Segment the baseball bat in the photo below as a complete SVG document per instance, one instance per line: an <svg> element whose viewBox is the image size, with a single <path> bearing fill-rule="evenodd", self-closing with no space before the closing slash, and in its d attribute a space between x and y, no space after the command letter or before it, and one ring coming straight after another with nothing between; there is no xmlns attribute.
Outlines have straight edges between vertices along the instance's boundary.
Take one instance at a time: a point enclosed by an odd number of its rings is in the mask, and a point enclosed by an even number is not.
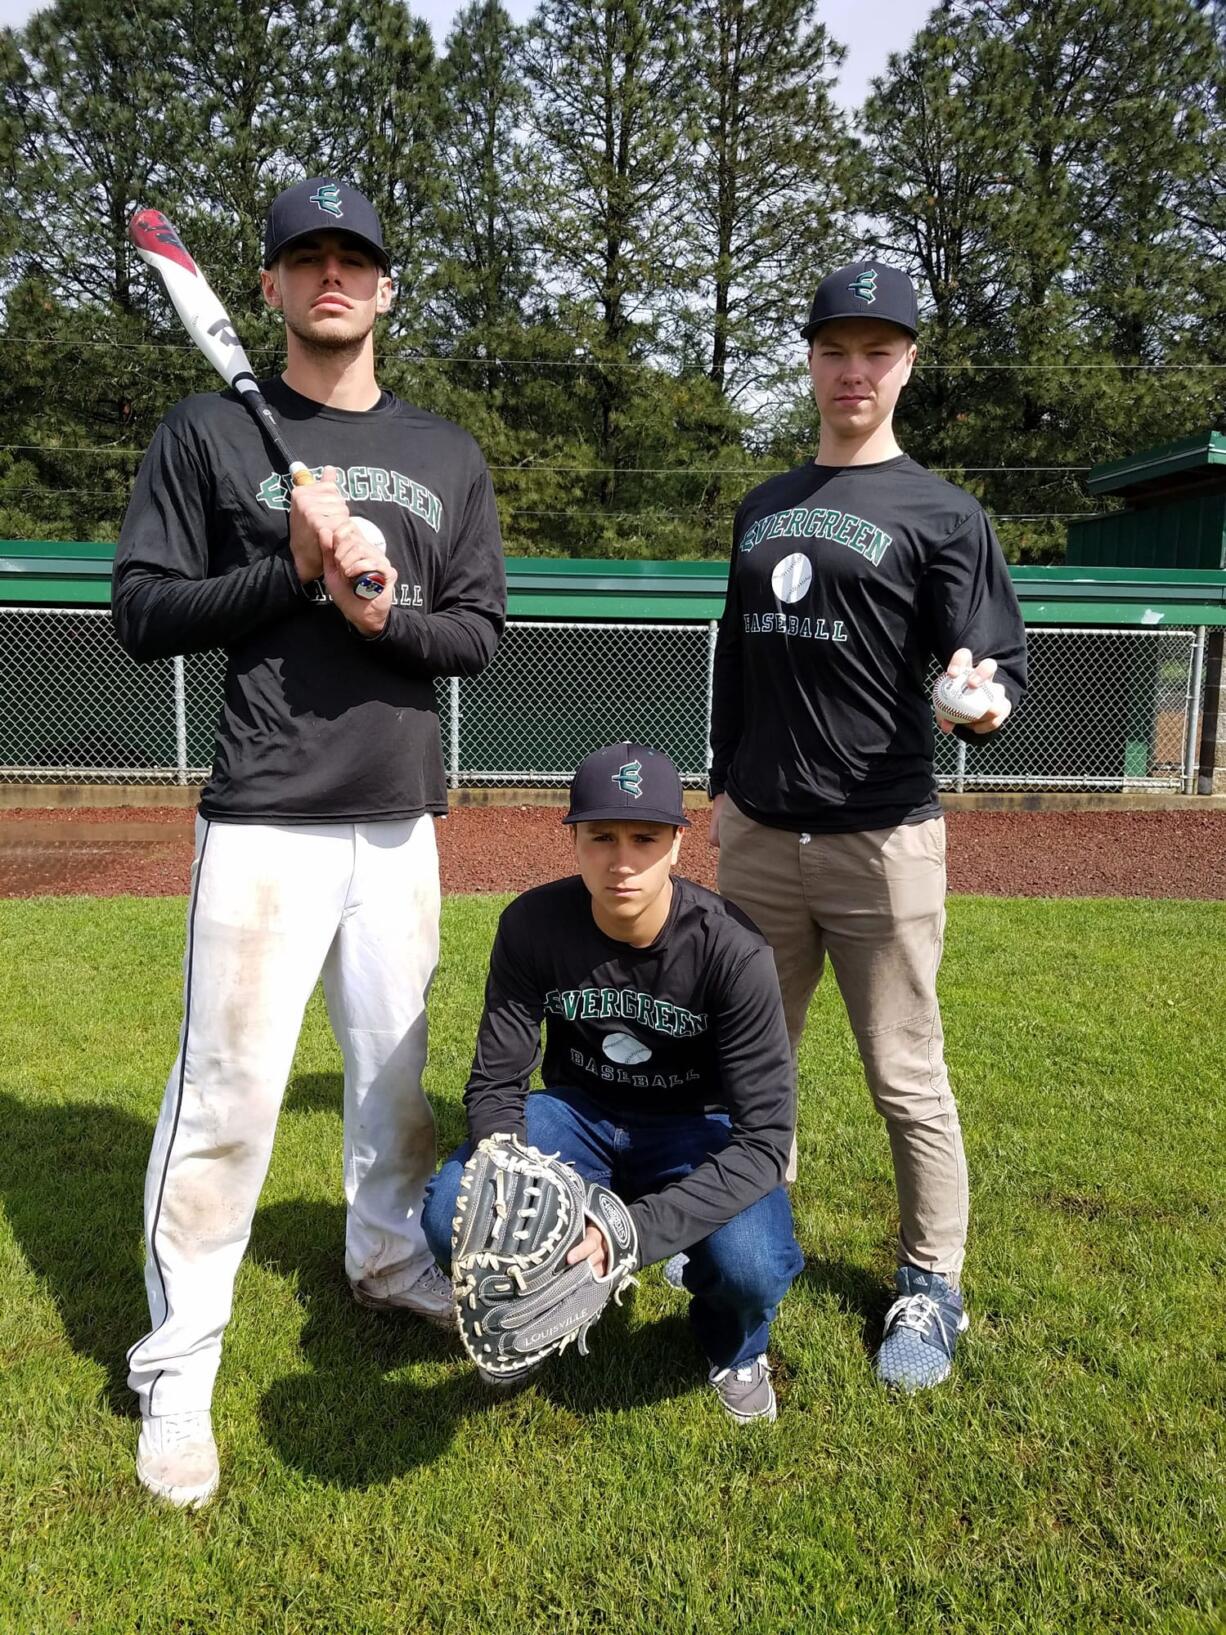
<svg viewBox="0 0 1226 1635"><path fill-rule="evenodd" d="M129 236L140 257L158 272L189 337L238 396L287 466L293 485L300 486L315 482L312 472L290 452L268 402L261 393L244 348L224 308L166 216L156 209L144 208L135 213L129 225ZM369 600L378 596L386 583L379 573L358 575L351 587L356 595Z"/></svg>

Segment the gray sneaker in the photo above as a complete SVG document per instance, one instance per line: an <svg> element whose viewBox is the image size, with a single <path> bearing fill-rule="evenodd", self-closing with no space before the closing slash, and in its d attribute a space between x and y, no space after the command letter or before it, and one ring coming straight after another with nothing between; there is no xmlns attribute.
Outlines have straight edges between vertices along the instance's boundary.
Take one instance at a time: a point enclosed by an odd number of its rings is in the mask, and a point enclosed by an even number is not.
<svg viewBox="0 0 1226 1635"><path fill-rule="evenodd" d="M736 1423L745 1424L759 1420L774 1422L777 1417L777 1403L770 1377L770 1366L764 1353L734 1368L710 1369L709 1378L726 1412Z"/></svg>
<svg viewBox="0 0 1226 1635"><path fill-rule="evenodd" d="M455 1328L457 1323L452 1283L432 1261L409 1287L387 1295L376 1294L360 1282L352 1285L354 1299L362 1306L381 1312L406 1311L418 1316L438 1327L450 1330Z"/></svg>

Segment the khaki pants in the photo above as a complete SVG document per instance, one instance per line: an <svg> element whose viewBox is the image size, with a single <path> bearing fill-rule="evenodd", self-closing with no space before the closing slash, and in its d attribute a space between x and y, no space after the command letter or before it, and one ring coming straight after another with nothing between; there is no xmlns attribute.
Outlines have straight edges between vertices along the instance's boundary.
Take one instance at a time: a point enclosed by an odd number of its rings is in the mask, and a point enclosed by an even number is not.
<svg viewBox="0 0 1226 1635"><path fill-rule="evenodd" d="M873 1101L886 1122L893 1158L900 1214L899 1260L958 1282L964 1255L968 1210L968 1185L959 1121L943 1055L943 1034L935 986L945 923L945 823L941 818L885 830L813 836L759 825L725 798L720 825L719 890L756 922L774 950L794 1059L811 999L828 954L857 1042Z"/></svg>

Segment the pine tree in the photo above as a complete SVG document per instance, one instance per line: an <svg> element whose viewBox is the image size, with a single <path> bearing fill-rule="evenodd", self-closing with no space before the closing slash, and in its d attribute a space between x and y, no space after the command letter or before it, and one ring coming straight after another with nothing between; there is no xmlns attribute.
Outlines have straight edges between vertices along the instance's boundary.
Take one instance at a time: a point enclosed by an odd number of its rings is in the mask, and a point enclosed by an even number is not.
<svg viewBox="0 0 1226 1635"><path fill-rule="evenodd" d="M1205 181L1206 89L1217 81L1210 30L1187 0L1051 0L1041 8L1015 0L950 0L903 59L895 58L864 112L876 184L871 197L878 244L918 273L928 314L917 385L903 402L909 448L936 466L1019 468L967 482L1006 516L1041 518L1001 528L1013 550L1046 556L1062 550L1065 514L1089 507L1075 469L1203 426L1219 389L1213 373L1165 375L1135 366L1181 362L1192 327L1208 346L1204 317L1220 278L1220 256L1208 268L1185 230L1192 204L1214 209Z"/></svg>
<svg viewBox="0 0 1226 1635"><path fill-rule="evenodd" d="M853 151L843 116L832 102L833 73L844 54L815 19L814 0L699 0L690 10L695 29L688 43L688 137L682 183L691 249L686 268L688 345L701 348L704 367L717 388L735 398L747 390L759 396L777 383L781 370L794 374L797 322L818 275L848 251L847 210Z"/></svg>
<svg viewBox="0 0 1226 1635"><path fill-rule="evenodd" d="M302 175L332 173L343 176L368 195L379 214L397 282L397 300L387 329L397 342L432 346L440 333L434 312L441 248L438 229L443 113L438 64L429 27L397 0L344 0L334 7L323 4L326 51L305 102L315 127L308 160L302 142L296 155Z"/></svg>
<svg viewBox="0 0 1226 1635"><path fill-rule="evenodd" d="M556 279L560 319L593 363L575 406L593 415L601 504L611 509L617 492L617 468L625 461L627 420L635 390L646 386L651 376L627 370L650 357L673 268L679 208L676 168L678 141L676 111L681 104L685 64L681 47L687 28L681 0L545 0L529 36L525 67L536 97L532 115L532 189L536 235L546 273Z"/></svg>
<svg viewBox="0 0 1226 1635"><path fill-rule="evenodd" d="M173 123L177 87L169 63L170 0L156 0L139 15L98 0L60 0L60 4L35 12L23 34L11 37L4 91L5 120L17 164L5 177L4 201L17 233L8 273L13 280L34 279L65 300L111 304L126 312L134 310L127 225L133 206L146 196Z"/></svg>
<svg viewBox="0 0 1226 1635"><path fill-rule="evenodd" d="M505 338L507 327L523 322L525 303L532 287L525 196L516 146L517 134L527 116L530 100L522 69L523 35L499 0L474 0L457 16L447 40L440 76L444 112L442 139L444 174L442 238L446 247L445 278L441 299L463 342L494 352Z"/></svg>
<svg viewBox="0 0 1226 1635"><path fill-rule="evenodd" d="M126 454L76 454L77 449L139 446L151 430L161 389L142 349L144 289L126 233L130 214L150 195L158 159L178 117L177 85L170 63L170 6L156 0L139 15L96 0L65 0L34 15L24 32L4 36L3 131L9 161L3 172L3 212L12 240L5 271L3 359L0 363L0 443L20 446L0 455L0 528L11 537L106 537L113 535L136 462ZM186 380L185 349L169 358L171 379Z"/></svg>

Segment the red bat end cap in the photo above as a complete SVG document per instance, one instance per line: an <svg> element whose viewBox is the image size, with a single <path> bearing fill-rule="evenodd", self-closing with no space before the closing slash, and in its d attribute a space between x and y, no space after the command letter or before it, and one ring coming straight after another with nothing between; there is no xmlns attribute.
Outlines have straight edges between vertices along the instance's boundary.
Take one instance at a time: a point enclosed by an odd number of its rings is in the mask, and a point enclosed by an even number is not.
<svg viewBox="0 0 1226 1635"><path fill-rule="evenodd" d="M143 208L135 213L130 222L128 230L130 239L139 250L158 255L175 262L190 273L198 276L198 269L173 226L162 212L151 208Z"/></svg>

